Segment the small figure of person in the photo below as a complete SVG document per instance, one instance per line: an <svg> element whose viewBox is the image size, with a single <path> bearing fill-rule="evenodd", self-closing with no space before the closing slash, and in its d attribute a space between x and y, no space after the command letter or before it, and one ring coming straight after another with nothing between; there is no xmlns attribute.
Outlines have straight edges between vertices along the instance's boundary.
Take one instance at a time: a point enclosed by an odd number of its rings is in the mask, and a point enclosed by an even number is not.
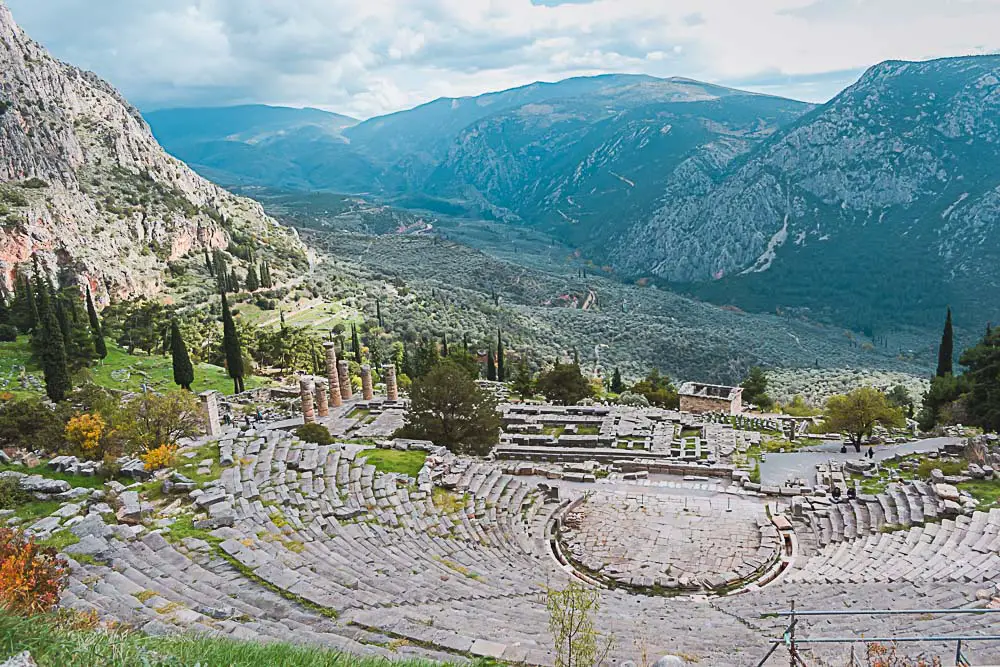
<svg viewBox="0 0 1000 667"><path fill-rule="evenodd" d="M845 443L841 448L840 451L841 454L846 454L847 452L847 448Z"/></svg>
<svg viewBox="0 0 1000 667"><path fill-rule="evenodd" d="M258 423L262 422L263 418L263 415L261 410L259 406L256 409L256 422Z"/></svg>
<svg viewBox="0 0 1000 667"><path fill-rule="evenodd" d="M230 426L232 423L232 419L228 412L223 415L223 422L226 426Z"/></svg>
<svg viewBox="0 0 1000 667"><path fill-rule="evenodd" d="M875 454L874 450L872 446L869 446L869 448L867 452L867 456L868 458L873 460L875 456Z"/></svg>
<svg viewBox="0 0 1000 667"><path fill-rule="evenodd" d="M837 486L833 486L832 491L832 496L835 501L839 501L839 500L841 496L841 491L839 487Z"/></svg>
<svg viewBox="0 0 1000 667"><path fill-rule="evenodd" d="M850 499L855 499L856 497L856 491L855 487L852 486L847 489L847 498Z"/></svg>
<svg viewBox="0 0 1000 667"><path fill-rule="evenodd" d="M251 427L251 421L249 415L245 415L245 424L248 429Z"/></svg>

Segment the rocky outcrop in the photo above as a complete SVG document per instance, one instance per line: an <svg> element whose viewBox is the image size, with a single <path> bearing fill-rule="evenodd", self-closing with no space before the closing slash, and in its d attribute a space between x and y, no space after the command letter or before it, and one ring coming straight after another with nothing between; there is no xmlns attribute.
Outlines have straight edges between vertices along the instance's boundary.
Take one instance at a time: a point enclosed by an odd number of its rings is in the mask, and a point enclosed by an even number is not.
<svg viewBox="0 0 1000 667"><path fill-rule="evenodd" d="M267 241L275 253L289 259L302 255L302 247L296 236L267 217L257 203L233 195L213 185L164 152L141 117L112 87L91 73L57 61L21 31L7 8L0 2L0 280L9 286L16 266L37 255L45 269L64 283L88 283L100 299L157 293L163 286L166 263L206 249L226 249L234 238Z"/></svg>
<svg viewBox="0 0 1000 667"><path fill-rule="evenodd" d="M618 268L631 275L654 275L676 282L710 281L743 273L757 290L776 289L784 298L760 306L771 308L794 305L792 291L810 292L809 287L842 280L839 291L864 296L853 284L879 285L878 293L933 295L935 312L971 293L979 300L1000 285L995 238L1000 229L1000 176L993 168L1000 156L1000 56L981 56L920 62L885 62L870 69L857 83L820 108L783 129L731 166L721 179L698 192L684 173L669 181L659 210L632 225L611 255ZM780 267L781 279L753 278L754 274L771 272ZM893 304L878 302L875 309L889 310ZM814 303L825 296L811 289ZM860 307L857 298L844 309Z"/></svg>

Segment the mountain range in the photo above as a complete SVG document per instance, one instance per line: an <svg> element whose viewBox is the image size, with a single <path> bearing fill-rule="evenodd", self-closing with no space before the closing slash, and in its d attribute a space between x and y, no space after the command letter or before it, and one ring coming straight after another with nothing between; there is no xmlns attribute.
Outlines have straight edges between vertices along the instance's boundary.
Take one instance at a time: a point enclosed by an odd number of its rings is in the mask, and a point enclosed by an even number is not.
<svg viewBox="0 0 1000 667"><path fill-rule="evenodd" d="M337 130L319 133L292 109L287 127L254 141L243 139L238 110L213 133L195 110L155 112L147 117L166 149L222 182L367 195L407 208L527 225L550 234L625 279L652 279L712 301L753 310L795 313L874 334L903 325L937 325L947 304L955 307L958 323L976 327L999 317L1000 256L1000 172L997 168L1000 56L976 56L920 62L886 62L870 68L855 85L820 106L677 78L610 75L536 84L477 97L439 100L409 110L349 125L338 115L327 119ZM206 118L226 116L227 109L205 109Z"/></svg>
<svg viewBox="0 0 1000 667"><path fill-rule="evenodd" d="M140 114L106 83L92 74L58 61L20 30L6 6L0 1L0 286L9 291L17 270L29 268L34 261L59 284L88 285L99 301L159 293L169 277L168 266L190 256L201 259L205 251L225 250L238 246L261 249L262 256L275 257L276 274L305 260L304 248L294 232L275 223L256 201L235 196L201 177L158 145Z"/></svg>

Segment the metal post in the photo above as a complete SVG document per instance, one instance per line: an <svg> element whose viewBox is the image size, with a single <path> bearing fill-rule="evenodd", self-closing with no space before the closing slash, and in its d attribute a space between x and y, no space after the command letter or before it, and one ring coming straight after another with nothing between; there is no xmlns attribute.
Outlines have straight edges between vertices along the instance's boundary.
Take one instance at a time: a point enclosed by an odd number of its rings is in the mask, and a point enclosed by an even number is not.
<svg viewBox="0 0 1000 667"><path fill-rule="evenodd" d="M791 602L791 623L789 627L789 637L790 667L796 667L797 659L795 641L795 602L793 598Z"/></svg>

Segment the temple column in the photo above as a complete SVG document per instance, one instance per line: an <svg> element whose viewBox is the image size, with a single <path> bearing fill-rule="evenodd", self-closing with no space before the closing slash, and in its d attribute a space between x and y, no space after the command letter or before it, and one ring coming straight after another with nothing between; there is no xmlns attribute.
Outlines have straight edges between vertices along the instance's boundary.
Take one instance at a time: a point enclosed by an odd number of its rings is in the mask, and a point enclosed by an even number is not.
<svg viewBox="0 0 1000 667"><path fill-rule="evenodd" d="M365 401L371 401L373 398L373 388L371 368L368 364L361 367L361 376L363 396Z"/></svg>
<svg viewBox="0 0 1000 667"><path fill-rule="evenodd" d="M318 377L314 379L315 385L316 403L318 416L321 418L329 416L329 407L328 400L327 383L325 379Z"/></svg>
<svg viewBox="0 0 1000 667"><path fill-rule="evenodd" d="M304 423L311 423L315 422L314 404L313 400L314 388L312 380L308 377L304 377L299 380L301 403Z"/></svg>
<svg viewBox="0 0 1000 667"><path fill-rule="evenodd" d="M329 402L334 408L342 406L342 400L335 344L327 341L324 345L326 352L326 366L329 394Z"/></svg>
<svg viewBox="0 0 1000 667"><path fill-rule="evenodd" d="M391 402L398 401L398 390L395 365L391 364L387 364L383 366L383 376L386 386L386 392L387 400Z"/></svg>
<svg viewBox="0 0 1000 667"><path fill-rule="evenodd" d="M351 382L349 367L349 362L345 360L340 360L338 363L338 372L340 383L340 392L343 400L351 400L353 397L353 390Z"/></svg>

